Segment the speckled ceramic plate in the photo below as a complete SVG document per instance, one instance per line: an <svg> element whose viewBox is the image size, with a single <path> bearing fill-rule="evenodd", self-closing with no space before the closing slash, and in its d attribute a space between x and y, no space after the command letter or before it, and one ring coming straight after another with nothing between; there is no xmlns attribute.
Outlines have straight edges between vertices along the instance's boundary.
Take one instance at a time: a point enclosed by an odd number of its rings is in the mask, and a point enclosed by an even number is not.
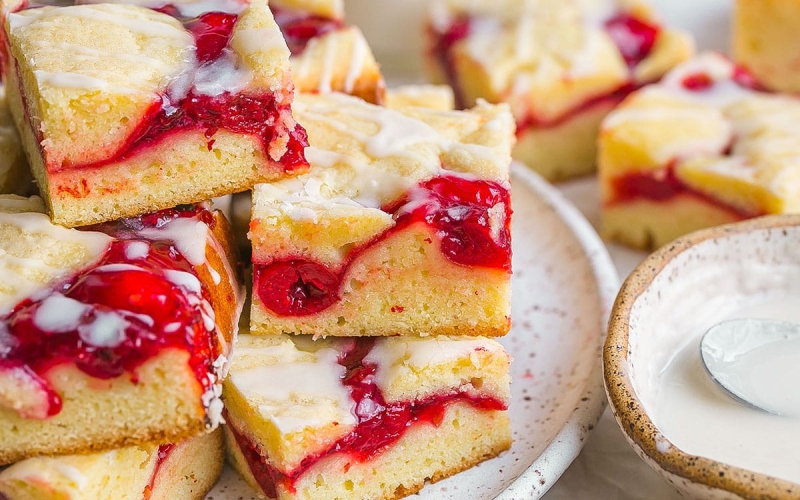
<svg viewBox="0 0 800 500"><path fill-rule="evenodd" d="M443 500L448 499L539 499L561 475L580 451L588 434L601 414L606 402L601 377L600 351L607 318L618 284L616 272L604 247L595 232L578 211L553 188L523 166L515 165L512 171L514 220L512 229L514 260L512 330L502 341L515 360L512 365L513 397L510 408L514 439L512 449L496 458L446 480L427 486L416 498ZM232 470L226 469L222 478L207 500L256 499L255 495Z"/></svg>

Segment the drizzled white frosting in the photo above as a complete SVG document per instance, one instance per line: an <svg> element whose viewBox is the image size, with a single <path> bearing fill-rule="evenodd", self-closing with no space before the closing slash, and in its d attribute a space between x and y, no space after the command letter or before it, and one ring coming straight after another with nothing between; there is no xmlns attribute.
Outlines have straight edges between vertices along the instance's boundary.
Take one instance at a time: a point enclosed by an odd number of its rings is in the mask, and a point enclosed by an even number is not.
<svg viewBox="0 0 800 500"><path fill-rule="evenodd" d="M206 224L193 218L180 217L172 220L160 228L147 228L136 233L141 237L154 241L161 240L168 240L173 242L180 253L192 264L196 266L203 265L206 261L206 245L208 240L209 228Z"/></svg>
<svg viewBox="0 0 800 500"><path fill-rule="evenodd" d="M511 116L507 113L500 113L480 125L480 130L504 136L504 140L471 143L459 139L451 129L435 127L419 118L399 111L372 105L353 97L336 93L325 96L298 96L295 102L295 116L307 129L311 145L306 151L306 157L313 166L312 172L294 179L274 183L271 187L258 187L257 191L276 197L280 202L289 204L308 199L324 206L331 203L377 208L397 198L418 182L443 173L443 157L457 154L464 157L463 163L487 163L498 172L507 172L509 148L508 134L511 128ZM421 110L432 123L450 118L457 124L470 117L468 113ZM314 218L306 207L294 212L292 217L298 219Z"/></svg>
<svg viewBox="0 0 800 500"><path fill-rule="evenodd" d="M341 382L346 369L336 361L350 349L353 339L330 339L313 342L305 336L282 335L265 339L242 334L228 381L284 436L304 430L329 426L333 421L344 427L356 423L355 414L366 416L378 409L368 400L357 407L348 390ZM451 370L465 372L467 366L474 367L481 366L476 357L479 350L506 356L504 349L494 340L483 338L417 338L381 337L376 340L372 349L364 359L364 364L377 364L375 383L383 393L408 373L427 369L434 375L436 367L448 366L442 379L430 380L428 390L437 390L446 395L460 387L449 387ZM462 380L455 375L454 379L460 385Z"/></svg>
<svg viewBox="0 0 800 500"><path fill-rule="evenodd" d="M104 253L112 239L103 233L73 230L54 225L46 215L39 213L23 213L13 214L0 212L0 260L0 314L7 313L22 300L50 287L50 284L71 274L75 268L85 265L97 259ZM69 249L69 258L64 258L63 251Z"/></svg>

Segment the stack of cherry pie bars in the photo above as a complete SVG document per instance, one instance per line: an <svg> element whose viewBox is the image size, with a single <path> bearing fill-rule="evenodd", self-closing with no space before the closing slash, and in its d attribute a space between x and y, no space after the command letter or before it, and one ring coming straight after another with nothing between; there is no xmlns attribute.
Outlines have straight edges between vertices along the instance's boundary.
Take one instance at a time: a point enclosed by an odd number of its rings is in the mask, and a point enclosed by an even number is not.
<svg viewBox="0 0 800 500"><path fill-rule="evenodd" d="M0 111L1 174L0 223L0 467L0 499L202 499L214 485L226 459L261 496L284 499L347 498L396 499L497 455L511 446L509 356L495 339L509 332L511 266L509 168L515 123L506 105L478 104L468 111L452 111L452 96L430 87L385 92L380 72L359 30L344 23L341 2L287 0L149 1L28 7L24 0L3 2L2 67L7 100ZM207 200L252 191L252 211L243 227L231 223ZM252 267L241 264L235 242L237 229L251 240ZM252 274L252 293L244 292L244 267Z"/></svg>

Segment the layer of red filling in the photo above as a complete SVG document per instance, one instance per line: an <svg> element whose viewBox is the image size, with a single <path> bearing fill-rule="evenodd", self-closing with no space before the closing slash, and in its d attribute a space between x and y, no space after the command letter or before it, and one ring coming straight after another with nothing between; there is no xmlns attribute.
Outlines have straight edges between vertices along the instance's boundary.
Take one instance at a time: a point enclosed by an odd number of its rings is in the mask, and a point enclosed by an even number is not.
<svg viewBox="0 0 800 500"><path fill-rule="evenodd" d="M191 130L203 130L209 151L213 148L215 133L221 129L258 138L264 152L268 151L270 144L284 136L288 137L287 150L279 161L285 172L307 167L304 151L308 144L305 130L297 123L289 130L291 89L281 93L252 94L224 92L214 96L199 94L193 85L185 95L172 96L169 90L155 100L133 132L112 156L101 161L84 164L65 163L60 165L47 164L49 170L58 171L64 168L95 168L126 160L139 154L155 143L163 141L171 134ZM174 6L168 5L158 10L182 20L186 29L194 36L198 63L201 67L216 64L224 58L231 57L228 47L233 28L237 20L237 15L220 12L209 12L192 19L182 18Z"/></svg>
<svg viewBox="0 0 800 500"><path fill-rule="evenodd" d="M166 460L173 451L176 445L172 444L165 444L158 447L157 454L156 463L148 485L145 488L143 494L143 500L150 500L156 480Z"/></svg>
<svg viewBox="0 0 800 500"><path fill-rule="evenodd" d="M315 15L301 10L285 9L269 6L292 54L297 55L303 52L311 39L322 36L330 32L335 31L343 27L342 20Z"/></svg>
<svg viewBox="0 0 800 500"><path fill-rule="evenodd" d="M59 414L62 400L52 389L44 376L52 367L70 363L93 378L110 379L127 373L136 383L138 367L168 347L187 351L190 356L189 363L204 390L211 388L208 374L220 352L216 334L207 330L202 314L206 291L199 295L169 279L168 271L181 271L197 277L194 268L176 248L172 240L154 241L136 238L136 230L163 226L177 218L188 217L209 221L214 217L204 208L188 206L144 216L96 226L115 237L102 257L95 263L52 287L48 293L24 300L0 321L8 336L0 350L0 370L23 369L39 383L42 391L49 395L48 416ZM67 331L52 331L41 329L35 318L37 311L53 294L61 294L86 306L80 316L77 327ZM98 321L111 315L126 321L121 340L112 347L99 347L88 342L86 332ZM129 244L134 241L148 246L147 257L129 257Z"/></svg>
<svg viewBox="0 0 800 500"><path fill-rule="evenodd" d="M458 392L432 397L419 401L387 403L375 380L377 365L363 362L376 341L370 338L361 338L353 342L353 347L340 356L339 362L347 371L342 383L349 388L357 421L356 427L351 433L334 443L326 450L320 453L307 456L298 467L291 471L280 471L271 465L258 453L256 445L237 431L234 425L229 425L239 448L247 461L253 475L267 496L275 498L277 484L294 493L296 483L302 475L321 460L334 454L346 454L354 463L365 462L388 449L400 439L412 426L419 425L439 426L442 422L448 405L457 402L465 402L480 410L499 411L507 408L503 402L491 397L477 397Z"/></svg>
<svg viewBox="0 0 800 500"><path fill-rule="evenodd" d="M612 205L641 199L659 202L665 202L680 196L689 196L713 205L727 211L736 217L742 219L758 216L761 213L750 213L724 203L703 193L697 191L688 186L677 177L675 171L675 162L672 162L663 169L652 171L638 171L626 173L612 180L612 186L613 198L605 204ZM719 82L706 72L700 71L686 75L680 82L685 89L698 94L712 91ZM762 92L763 88L750 73L739 67L735 67L730 79L741 87ZM720 152L720 156L729 156L734 148L731 143L725 150Z"/></svg>
<svg viewBox="0 0 800 500"><path fill-rule="evenodd" d="M655 41L661 29L658 25L651 24L625 13L621 13L605 22L604 28L617 46L621 55L630 68L634 68L649 55L655 45ZM431 55L444 71L447 81L455 91L457 107L467 107L465 96L457 77L453 52L453 46L470 35L474 21L466 16L455 19L442 33L429 28L430 36L433 40ZM608 93L590 98L555 118L544 119L536 116L535 109L517 124L518 133L530 127L554 127L591 108L605 102L616 104L638 87L631 81Z"/></svg>
<svg viewBox="0 0 800 500"><path fill-rule="evenodd" d="M511 257L510 220L511 216L510 195L507 188L495 182L450 175L445 175L422 182L401 199L382 209L394 215L396 224L392 228L365 244L350 251L341 269L331 269L321 264L301 259L292 259L262 264L254 261L254 288L264 306L275 314L282 316L299 316L315 314L327 308L339 300L342 281L352 263L364 252L393 234L417 223L427 224L437 232L440 250L450 261L463 266L511 270ZM499 219L491 213L492 209L499 210Z"/></svg>

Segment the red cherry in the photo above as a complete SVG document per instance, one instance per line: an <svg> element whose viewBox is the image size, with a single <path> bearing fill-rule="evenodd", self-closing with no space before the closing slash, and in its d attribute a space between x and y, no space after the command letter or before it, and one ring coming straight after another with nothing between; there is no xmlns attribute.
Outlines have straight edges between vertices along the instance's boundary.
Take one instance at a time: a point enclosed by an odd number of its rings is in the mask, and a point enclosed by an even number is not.
<svg viewBox="0 0 800 500"><path fill-rule="evenodd" d="M606 21L605 26L607 32L617 46L622 56L628 65L633 67L650 54L660 30L658 26L647 23L626 13L622 13Z"/></svg>
<svg viewBox="0 0 800 500"><path fill-rule="evenodd" d="M338 299L338 291L341 277L320 264L302 260L275 262L265 266L256 266L254 277L254 288L258 291L259 297L266 308L278 315L286 316L314 314L325 309Z"/></svg>
<svg viewBox="0 0 800 500"><path fill-rule="evenodd" d="M234 26L238 17L238 15L221 12L209 12L202 15L197 19L186 24L186 29L192 33L195 39L196 51L196 57L201 64L210 62L220 57L223 50L228 45L232 32Z"/></svg>

